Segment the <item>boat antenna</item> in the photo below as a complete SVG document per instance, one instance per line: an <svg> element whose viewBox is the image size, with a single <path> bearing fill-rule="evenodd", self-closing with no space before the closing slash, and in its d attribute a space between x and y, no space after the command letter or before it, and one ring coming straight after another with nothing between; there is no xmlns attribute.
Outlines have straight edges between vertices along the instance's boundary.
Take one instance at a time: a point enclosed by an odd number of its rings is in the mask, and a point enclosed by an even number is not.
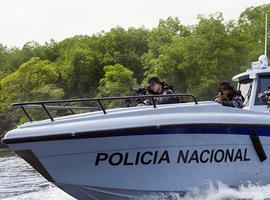
<svg viewBox="0 0 270 200"><path fill-rule="evenodd" d="M265 25L265 52L264 53L266 57L267 55L267 43L268 29L268 25L267 20L268 16L266 12Z"/></svg>

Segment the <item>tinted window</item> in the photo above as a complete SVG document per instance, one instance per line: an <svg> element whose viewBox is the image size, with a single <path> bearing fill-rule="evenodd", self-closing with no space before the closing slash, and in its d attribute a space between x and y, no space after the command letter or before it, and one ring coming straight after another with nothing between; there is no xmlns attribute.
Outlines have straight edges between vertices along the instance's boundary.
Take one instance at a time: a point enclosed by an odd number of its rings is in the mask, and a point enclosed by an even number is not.
<svg viewBox="0 0 270 200"><path fill-rule="evenodd" d="M261 99L257 97L258 94L266 90L268 90L268 87L270 87L270 75L267 75L263 76L259 76L258 84L257 88L256 95L255 105L265 105L265 104Z"/></svg>
<svg viewBox="0 0 270 200"><path fill-rule="evenodd" d="M242 95L245 99L244 104L242 105L247 106L249 104L250 94L251 94L252 84L253 80L249 79L244 79L246 80L241 80L243 81L239 82L239 90L240 90Z"/></svg>

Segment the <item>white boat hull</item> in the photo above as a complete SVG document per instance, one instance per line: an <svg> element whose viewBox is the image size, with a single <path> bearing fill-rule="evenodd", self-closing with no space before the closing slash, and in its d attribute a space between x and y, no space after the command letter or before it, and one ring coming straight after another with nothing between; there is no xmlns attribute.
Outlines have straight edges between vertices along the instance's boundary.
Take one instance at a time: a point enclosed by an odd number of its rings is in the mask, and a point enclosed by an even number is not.
<svg viewBox="0 0 270 200"><path fill-rule="evenodd" d="M270 159L261 162L250 138L250 134L257 131L266 154L270 155L270 137L265 135L270 132L270 128L221 128L217 127L213 128L171 128L165 129L157 127L155 130L149 129L137 132L133 130L130 135L128 131L109 135L92 136L88 138L60 139L54 140L17 143L9 145L20 155L21 150L30 149L48 173L47 178L68 193L78 199L120 199L137 198L143 195L160 192L183 191L196 187L202 188L207 187L210 181L215 182L220 181L231 186L237 186L248 182L257 183L270 183Z"/></svg>

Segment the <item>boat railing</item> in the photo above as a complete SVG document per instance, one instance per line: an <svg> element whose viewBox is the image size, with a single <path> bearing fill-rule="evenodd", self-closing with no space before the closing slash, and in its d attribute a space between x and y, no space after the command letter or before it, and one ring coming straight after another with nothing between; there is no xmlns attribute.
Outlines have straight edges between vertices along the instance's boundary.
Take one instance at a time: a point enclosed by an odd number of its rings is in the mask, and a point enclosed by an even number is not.
<svg viewBox="0 0 270 200"><path fill-rule="evenodd" d="M61 100L41 101L25 102L15 103L11 105L14 107L20 107L26 116L29 120L29 121L33 121L33 120L29 113L27 112L26 107L35 108L43 108L46 113L51 120L51 121L55 121L52 115L49 110L50 109L62 109L69 110L74 114L75 114L74 109L82 109L91 110L98 109L98 107L94 107L72 106L55 106L50 104L54 104L82 102L94 102L98 103L99 107L103 112L104 114L108 114L107 113L106 109L103 103L104 101L121 100L143 99L147 99L151 101L151 105L155 108L157 108L156 98L161 97L188 97L192 99L195 104L199 104L198 103L196 99L193 95L189 94L170 94L166 95L150 95L130 96L112 97L90 98L68 99Z"/></svg>

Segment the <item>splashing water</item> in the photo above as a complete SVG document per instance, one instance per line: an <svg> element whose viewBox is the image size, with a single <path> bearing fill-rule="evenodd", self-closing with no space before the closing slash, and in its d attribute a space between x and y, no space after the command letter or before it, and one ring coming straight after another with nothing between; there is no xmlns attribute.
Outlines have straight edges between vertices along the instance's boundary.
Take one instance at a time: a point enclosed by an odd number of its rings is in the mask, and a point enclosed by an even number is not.
<svg viewBox="0 0 270 200"><path fill-rule="evenodd" d="M143 197L143 200L270 200L270 185L266 185L262 186L256 185L251 184L243 185L237 188L228 187L228 186L220 182L215 185L214 186L211 182L206 190L204 190L194 189L183 194L175 193L163 194L147 196Z"/></svg>
<svg viewBox="0 0 270 200"><path fill-rule="evenodd" d="M0 150L0 200L36 200L40 199L49 200L76 200L48 182L36 172L24 161L11 152ZM270 184L261 186L259 185L249 184L243 185L237 188L232 188L222 183L212 184L210 182L208 188L204 190L200 190L195 188L189 191L182 193L159 194L143 196L140 200L270 200Z"/></svg>

